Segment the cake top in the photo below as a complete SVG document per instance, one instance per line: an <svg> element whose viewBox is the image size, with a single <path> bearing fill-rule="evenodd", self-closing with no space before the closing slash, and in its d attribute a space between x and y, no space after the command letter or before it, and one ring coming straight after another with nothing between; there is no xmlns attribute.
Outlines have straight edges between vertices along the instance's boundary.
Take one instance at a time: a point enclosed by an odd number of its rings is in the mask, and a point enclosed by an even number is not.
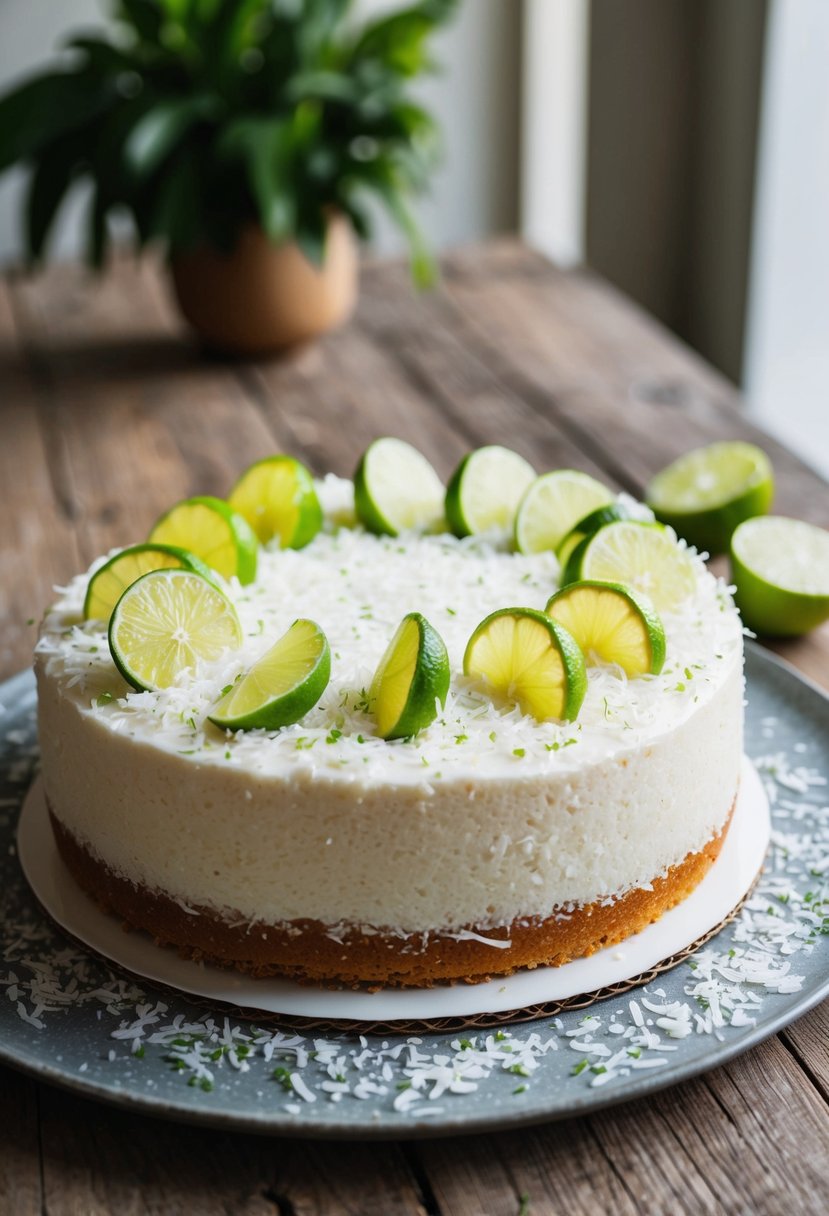
<svg viewBox="0 0 829 1216"><path fill-rule="evenodd" d="M668 647L662 673L629 680L617 665L590 666L585 700L575 722L538 722L515 709L499 708L461 669L468 637L486 614L508 604L543 609L561 574L554 553L527 556L510 552L505 534L460 538L447 534L382 537L353 526L353 486L331 475L317 485L326 518L325 528L303 549L261 549L257 579L246 587L231 579L227 588L243 626L242 648L184 675L177 685L160 691L136 692L126 684L112 663L103 622L82 620L82 604L91 571L64 587L43 621L37 659L79 706L113 732L128 734L201 763L231 765L255 773L321 777L349 783L433 784L477 776L525 777L577 770L589 763L635 748L678 725L715 693L742 657L742 628L728 590L693 552L696 593L674 611L662 613ZM275 731L223 732L206 719L221 690L250 665L301 615L317 620L330 640L332 677L319 703L297 724ZM366 699L373 672L403 613L423 612L446 641L452 672L447 702L432 725L410 740L379 739Z"/></svg>

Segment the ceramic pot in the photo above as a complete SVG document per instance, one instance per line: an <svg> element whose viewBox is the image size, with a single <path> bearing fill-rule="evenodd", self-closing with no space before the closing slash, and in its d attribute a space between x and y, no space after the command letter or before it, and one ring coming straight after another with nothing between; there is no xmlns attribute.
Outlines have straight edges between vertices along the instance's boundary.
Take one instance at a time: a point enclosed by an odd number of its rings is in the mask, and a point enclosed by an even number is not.
<svg viewBox="0 0 829 1216"><path fill-rule="evenodd" d="M274 246L259 227L251 226L243 231L232 254L224 254L206 247L175 256L171 261L172 282L182 314L199 335L211 345L230 353L249 354L272 351L311 339L346 321L356 304L358 281L358 255L352 227L343 216L333 216L328 223L323 264L318 267L310 262L295 243Z"/></svg>

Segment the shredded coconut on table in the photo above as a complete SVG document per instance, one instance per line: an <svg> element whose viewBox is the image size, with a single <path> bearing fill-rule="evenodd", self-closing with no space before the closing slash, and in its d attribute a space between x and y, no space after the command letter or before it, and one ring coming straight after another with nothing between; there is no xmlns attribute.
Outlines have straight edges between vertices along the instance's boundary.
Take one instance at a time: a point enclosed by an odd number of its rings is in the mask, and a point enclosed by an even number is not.
<svg viewBox="0 0 829 1216"><path fill-rule="evenodd" d="M216 1013L177 1012L167 996L162 1001L129 979L119 977L73 945L63 945L30 899L28 916L12 914L13 891L6 892L0 989L22 1019L39 1034L53 1034L57 1044L67 1009L92 1005L99 1012L99 1059L118 1071L128 1059L139 1069L148 1054L161 1059L186 1084L208 1092L254 1070L264 1087L256 1092L263 1102L298 1119L318 1103L371 1100L404 1119L435 1118L485 1085L518 1103L533 1088L535 1075L550 1053L573 1060L568 1070L571 1085L601 1087L669 1066L682 1041L704 1035L723 1040L753 1026L767 1002L799 991L804 979L797 971L797 958L817 950L829 932L829 806L803 800L822 791L827 779L820 773L777 752L754 759L770 794L775 826L766 873L734 924L680 967L683 998L670 999L658 981L616 1000L606 1000L574 1022L572 1015L506 1028L429 1038L332 1034L326 1036L257 1026ZM29 745L14 768L22 789L31 777L37 749ZM796 830L803 819L809 830Z"/></svg>

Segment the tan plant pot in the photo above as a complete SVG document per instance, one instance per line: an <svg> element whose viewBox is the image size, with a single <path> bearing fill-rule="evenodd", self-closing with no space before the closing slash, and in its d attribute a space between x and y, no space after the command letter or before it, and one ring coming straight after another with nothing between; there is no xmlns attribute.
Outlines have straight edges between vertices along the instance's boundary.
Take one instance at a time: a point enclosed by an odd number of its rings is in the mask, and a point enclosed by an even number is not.
<svg viewBox="0 0 829 1216"><path fill-rule="evenodd" d="M311 339L344 322L353 310L357 298L358 262L355 236L347 219L335 215L328 224L323 265L315 267L294 243L274 247L259 227L252 226L244 230L233 252L227 256L208 247L174 257L171 262L172 280L180 309L191 326L212 345L229 352L253 354L271 351Z"/></svg>

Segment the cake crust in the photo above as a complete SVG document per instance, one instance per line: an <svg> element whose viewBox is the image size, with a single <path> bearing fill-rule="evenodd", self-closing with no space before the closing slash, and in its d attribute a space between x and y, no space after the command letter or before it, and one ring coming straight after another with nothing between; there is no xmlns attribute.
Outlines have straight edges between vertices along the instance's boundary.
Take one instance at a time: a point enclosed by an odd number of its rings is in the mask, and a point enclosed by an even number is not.
<svg viewBox="0 0 829 1216"><path fill-rule="evenodd" d="M61 857L76 881L104 910L121 918L125 928L146 931L158 945L175 947L180 956L234 968L257 977L282 977L300 982L360 988L430 986L447 982L477 983L527 968L561 965L620 942L644 929L692 893L718 857L733 815L735 797L722 830L699 851L692 852L645 888L632 889L612 902L597 901L566 911L555 911L548 917L517 920L507 928L482 931L473 925L453 936L419 934L405 937L379 929L369 933L353 928L335 932L320 921L302 919L279 925L233 923L205 907L186 909L166 894L137 885L115 873L72 834L49 807L52 828ZM480 940L471 934L511 943L500 947Z"/></svg>

